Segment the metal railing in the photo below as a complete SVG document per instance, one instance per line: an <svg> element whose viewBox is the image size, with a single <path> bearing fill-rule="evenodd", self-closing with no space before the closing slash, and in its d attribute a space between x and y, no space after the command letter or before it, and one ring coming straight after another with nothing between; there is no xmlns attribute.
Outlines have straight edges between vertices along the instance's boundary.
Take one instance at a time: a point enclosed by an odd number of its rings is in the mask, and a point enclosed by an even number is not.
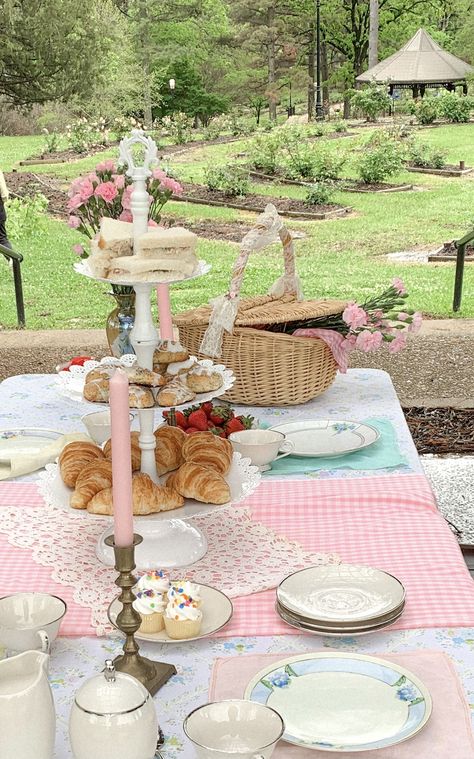
<svg viewBox="0 0 474 759"><path fill-rule="evenodd" d="M460 309L461 303L464 271L465 257L465 251L466 245L474 240L474 230L471 230L462 238L454 242L457 253L456 258L455 283L454 288L453 307L453 311L456 312Z"/></svg>
<svg viewBox="0 0 474 759"><path fill-rule="evenodd" d="M12 266L14 282L18 327L23 329L26 325L22 284L21 271L21 263L23 260L23 255L4 245L0 244L0 253L8 260L12 262Z"/></svg>

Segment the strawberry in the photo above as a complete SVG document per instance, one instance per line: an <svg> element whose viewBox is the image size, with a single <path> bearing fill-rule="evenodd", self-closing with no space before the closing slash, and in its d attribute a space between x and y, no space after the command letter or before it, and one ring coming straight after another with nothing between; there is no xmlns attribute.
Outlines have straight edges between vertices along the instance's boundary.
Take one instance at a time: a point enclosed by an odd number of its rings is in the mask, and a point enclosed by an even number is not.
<svg viewBox="0 0 474 759"><path fill-rule="evenodd" d="M185 430L186 435L187 434L192 434L198 432L200 432L200 430L194 427L190 426Z"/></svg>
<svg viewBox="0 0 474 759"><path fill-rule="evenodd" d="M188 426L188 420L185 415L181 411L177 410L175 413L176 423L181 429L185 430Z"/></svg>
<svg viewBox="0 0 474 759"><path fill-rule="evenodd" d="M225 431L228 437L231 433L244 430L245 426L239 418L235 417L235 418L229 420L225 426Z"/></svg>
<svg viewBox="0 0 474 759"><path fill-rule="evenodd" d="M241 421L244 426L245 429L249 429L251 428L254 421L254 417L250 416L241 415L237 417L236 418Z"/></svg>
<svg viewBox="0 0 474 759"><path fill-rule="evenodd" d="M83 366L86 361L91 360L92 357L86 356L76 356L71 359L70 364L70 365L74 365Z"/></svg>
<svg viewBox="0 0 474 759"><path fill-rule="evenodd" d="M208 420L205 412L201 409L198 410L194 411L189 415L187 420L190 427L193 427L200 431L208 431Z"/></svg>
<svg viewBox="0 0 474 759"><path fill-rule="evenodd" d="M212 425L209 429L210 433L211 432L215 435L222 438L226 438L226 433L224 429L222 427L216 426L212 427Z"/></svg>
<svg viewBox="0 0 474 759"><path fill-rule="evenodd" d="M210 421L216 426L220 426L225 425L228 421L234 417L234 413L230 407L222 406L220 407L214 407L210 416Z"/></svg>
<svg viewBox="0 0 474 759"><path fill-rule="evenodd" d="M213 406L212 402L209 401L201 404L201 408L205 413L208 418L210 418L210 416L213 410Z"/></svg>

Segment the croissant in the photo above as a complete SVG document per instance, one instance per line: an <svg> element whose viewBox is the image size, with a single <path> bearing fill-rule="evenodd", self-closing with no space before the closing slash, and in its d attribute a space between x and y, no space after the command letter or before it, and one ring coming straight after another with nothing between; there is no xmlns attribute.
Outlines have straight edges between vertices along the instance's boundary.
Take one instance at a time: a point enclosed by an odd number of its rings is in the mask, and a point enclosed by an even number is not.
<svg viewBox="0 0 474 759"><path fill-rule="evenodd" d="M139 445L139 432L131 432L131 455L132 471L139 471L141 467L141 451ZM104 445L103 453L107 459L112 459L112 442L110 438Z"/></svg>
<svg viewBox="0 0 474 759"><path fill-rule="evenodd" d="M221 475L204 467L190 462L182 465L179 470L171 475L167 480L167 487L171 487L186 498L192 498L201 502L215 504L224 504L230 501L231 496L229 485Z"/></svg>
<svg viewBox="0 0 474 759"><path fill-rule="evenodd" d="M189 437L188 435L183 447L183 456L186 462L192 462L200 465L224 475L229 471L232 460L232 447L230 452L222 443L227 442L210 433L210 438L203 438L208 433L195 433ZM201 438L195 442L194 438Z"/></svg>
<svg viewBox="0 0 474 759"><path fill-rule="evenodd" d="M232 445L228 439L219 437L208 431L202 431L186 437L186 442L184 447L183 445L183 454L185 457L194 450L207 445L213 445L218 447L227 452L230 457L232 457L233 453Z"/></svg>
<svg viewBox="0 0 474 759"><path fill-rule="evenodd" d="M182 448L187 436L179 427L173 427L166 424L155 430L156 445L155 454L157 469L159 476L176 469L184 462L182 455Z"/></svg>
<svg viewBox="0 0 474 759"><path fill-rule="evenodd" d="M64 447L59 457L59 467L62 479L68 487L74 488L78 477L81 471L93 460L101 460L105 458L101 448L92 443L76 441L69 444Z"/></svg>
<svg viewBox="0 0 474 759"><path fill-rule="evenodd" d="M133 514L138 517L161 511L178 508L184 504L184 499L175 491L168 487L156 485L147 474L139 473L133 476L132 483L132 492ZM113 491L110 487L97 493L89 502L87 509L90 513L113 516Z"/></svg>
<svg viewBox="0 0 474 759"><path fill-rule="evenodd" d="M71 507L77 509L86 509L88 503L95 494L112 486L112 462L106 459L104 460L94 460L82 469L76 481L75 489L71 496L70 503Z"/></svg>

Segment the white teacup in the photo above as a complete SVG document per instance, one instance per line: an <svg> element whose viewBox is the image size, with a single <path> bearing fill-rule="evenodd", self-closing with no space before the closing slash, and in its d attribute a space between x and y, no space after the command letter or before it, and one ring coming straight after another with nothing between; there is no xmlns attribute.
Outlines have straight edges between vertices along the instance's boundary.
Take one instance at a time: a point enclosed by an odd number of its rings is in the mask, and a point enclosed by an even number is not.
<svg viewBox="0 0 474 759"><path fill-rule="evenodd" d="M101 445L107 441L111 436L111 422L110 409L90 413L81 417L81 420L86 428L89 435L98 445ZM133 414L129 413L130 423L133 421Z"/></svg>
<svg viewBox="0 0 474 759"><path fill-rule="evenodd" d="M291 454L294 449L294 445L291 441L286 439L284 434L274 430L266 429L249 429L231 433L229 439L235 451L239 452L242 456L250 458L252 464L259 467L262 472L271 469L271 463L278 459ZM279 454L279 450L284 452Z"/></svg>
<svg viewBox="0 0 474 759"><path fill-rule="evenodd" d="M230 700L206 704L196 709L187 716L184 722L184 732L193 743L198 759L270 759L276 744L283 735L285 728L282 718L276 711L266 705L244 700Z"/></svg>
<svg viewBox="0 0 474 759"><path fill-rule="evenodd" d="M67 604L57 596L41 593L28 592L13 594L0 598L0 644L8 650L17 653L40 648L45 654L49 652L50 644L57 636L61 621L67 610Z"/></svg>

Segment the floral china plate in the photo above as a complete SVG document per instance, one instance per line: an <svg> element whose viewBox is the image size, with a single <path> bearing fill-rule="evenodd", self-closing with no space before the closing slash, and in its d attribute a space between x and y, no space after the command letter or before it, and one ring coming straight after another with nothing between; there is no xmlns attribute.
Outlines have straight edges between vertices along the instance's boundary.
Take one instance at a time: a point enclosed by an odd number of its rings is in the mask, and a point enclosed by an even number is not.
<svg viewBox="0 0 474 759"><path fill-rule="evenodd" d="M364 449L377 441L381 435L375 427L364 423L346 420L325 419L321 420L290 421L273 426L271 429L283 433L294 445L294 449L290 455L301 457L322 457L335 458Z"/></svg>
<svg viewBox="0 0 474 759"><path fill-rule="evenodd" d="M34 456L38 454L40 450L52 444L53 441L61 437L65 433L53 430L40 428L11 428L11 429L0 429L0 464L10 463L13 457L18 456Z"/></svg>
<svg viewBox="0 0 474 759"><path fill-rule="evenodd" d="M431 696L423 683L409 671L391 662L374 657L349 653L329 653L323 652L289 657L266 667L253 678L245 690L244 698L270 706L282 716L285 726L284 741L310 749L335 752L359 752L383 748L398 744L412 737L426 725L432 710Z"/></svg>

